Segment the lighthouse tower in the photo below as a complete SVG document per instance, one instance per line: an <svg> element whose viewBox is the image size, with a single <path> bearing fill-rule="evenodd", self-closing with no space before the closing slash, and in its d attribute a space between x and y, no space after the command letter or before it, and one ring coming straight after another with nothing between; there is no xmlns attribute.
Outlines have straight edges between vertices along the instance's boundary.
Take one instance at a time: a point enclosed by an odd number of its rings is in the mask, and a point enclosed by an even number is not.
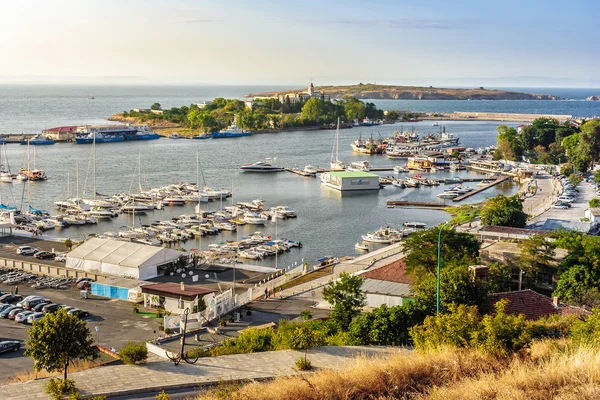
<svg viewBox="0 0 600 400"><path fill-rule="evenodd" d="M311 82L309 86L308 85L308 90L307 92L310 97L313 97L315 92L314 86L312 82Z"/></svg>

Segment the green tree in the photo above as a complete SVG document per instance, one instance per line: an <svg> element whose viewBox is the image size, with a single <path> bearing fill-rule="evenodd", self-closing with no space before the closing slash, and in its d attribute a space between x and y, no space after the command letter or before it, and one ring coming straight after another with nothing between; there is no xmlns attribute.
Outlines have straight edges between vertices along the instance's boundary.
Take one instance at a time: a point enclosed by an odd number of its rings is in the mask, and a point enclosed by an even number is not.
<svg viewBox="0 0 600 400"><path fill-rule="evenodd" d="M579 185L579 182L580 184L582 180L581 176L578 175L573 173L574 174L569 175L569 182L575 186Z"/></svg>
<svg viewBox="0 0 600 400"><path fill-rule="evenodd" d="M355 98L351 97L346 99L346 102L344 106L344 111L347 119L351 121L354 120L362 120L366 115L366 108L363 102Z"/></svg>
<svg viewBox="0 0 600 400"><path fill-rule="evenodd" d="M565 149L566 153L569 158L572 158L577 155L577 151L579 144L580 138L579 134L574 134L564 138L561 143L561 146Z"/></svg>
<svg viewBox="0 0 600 400"><path fill-rule="evenodd" d="M590 208L596 208L600 207L600 198L594 198L590 200L589 203Z"/></svg>
<svg viewBox="0 0 600 400"><path fill-rule="evenodd" d="M313 317L312 311L310 309L306 309L302 311L301 311L299 315L300 318L305 321L311 320Z"/></svg>
<svg viewBox="0 0 600 400"><path fill-rule="evenodd" d="M313 121L318 122L323 120L323 116L327 114L327 105L325 101L318 98L313 97L306 102L302 108L301 114L302 118Z"/></svg>
<svg viewBox="0 0 600 400"><path fill-rule="evenodd" d="M129 341L118 353L122 361L126 364L138 364L146 362L148 351L145 342L139 342Z"/></svg>
<svg viewBox="0 0 600 400"><path fill-rule="evenodd" d="M161 110L161 104L157 102L156 102L152 104L150 108L152 109L150 110Z"/></svg>
<svg viewBox="0 0 600 400"><path fill-rule="evenodd" d="M521 139L516 129L507 127L506 125L497 126L498 154L498 159L520 160L523 152L523 148L521 143Z"/></svg>
<svg viewBox="0 0 600 400"><path fill-rule="evenodd" d="M426 317L422 325L417 325L410 329L410 334L416 349L421 350L429 350L442 348L447 346L462 347L471 347L472 337L480 328L480 319L476 305L472 306L451 304L447 313Z"/></svg>
<svg viewBox="0 0 600 400"><path fill-rule="evenodd" d="M66 248L70 251L71 251L74 245L73 241L69 238L68 238L63 241L63 242Z"/></svg>
<svg viewBox="0 0 600 400"><path fill-rule="evenodd" d="M531 286L535 281L539 272L551 269L555 255L556 244L550 241L545 237L541 235L534 235L526 239L519 242L518 246L520 250L519 261L520 269L525 272L526 282Z"/></svg>
<svg viewBox="0 0 600 400"><path fill-rule="evenodd" d="M579 153L573 160L572 158L572 162L574 166L579 172L584 173L588 171L591 165L592 161L592 160L589 156L582 153ZM582 151L584 150L579 150Z"/></svg>
<svg viewBox="0 0 600 400"><path fill-rule="evenodd" d="M487 288L488 293L497 293L501 292L510 291L512 287L512 269L509 267L496 262L494 262L489 265L488 271Z"/></svg>
<svg viewBox="0 0 600 400"><path fill-rule="evenodd" d="M569 176L573 173L574 169L572 164L568 163L563 165L560 168L560 173L563 175L568 177Z"/></svg>
<svg viewBox="0 0 600 400"><path fill-rule="evenodd" d="M333 306L333 311L329 317L338 323L342 330L346 330L354 317L360 313L360 309L366 304L366 295L362 292L361 287L364 279L358 275L352 276L345 272L342 272L338 280L329 282L323 290L323 298Z"/></svg>
<svg viewBox="0 0 600 400"><path fill-rule="evenodd" d="M432 272L436 271L437 265L437 248L440 226L433 228L416 232L404 240L403 245L403 250L406 254L405 261L408 271L414 276L418 276L426 272ZM459 260L464 264L468 264L477 260L479 253L480 243L475 236L467 233L459 232L453 229L444 229L441 235L441 240L440 253L443 265Z"/></svg>
<svg viewBox="0 0 600 400"><path fill-rule="evenodd" d="M480 213L481 219L481 223L484 225L517 227L524 227L527 220L527 215L523 210L522 200L515 196L507 197L503 195L498 196L487 200L487 201L483 206Z"/></svg>
<svg viewBox="0 0 600 400"><path fill-rule="evenodd" d="M580 139L580 144L584 147L580 149L581 151L593 161L598 161L600 158L600 120L591 120L584 123L581 127Z"/></svg>
<svg viewBox="0 0 600 400"><path fill-rule="evenodd" d="M86 323L74 315L68 315L64 309L59 309L55 314L47 314L40 320L34 323L29 332L29 338L25 355L34 358L34 369L38 371L44 369L50 372L57 371L63 371L66 383L69 363L75 359L93 359L97 354L93 346L93 340Z"/></svg>
<svg viewBox="0 0 600 400"><path fill-rule="evenodd" d="M307 358L307 351L312 348L320 345L324 344L325 339L322 332L314 330L309 325L303 324L295 327L290 338L290 345L292 349L296 350L300 350L304 351L304 357L305 363Z"/></svg>

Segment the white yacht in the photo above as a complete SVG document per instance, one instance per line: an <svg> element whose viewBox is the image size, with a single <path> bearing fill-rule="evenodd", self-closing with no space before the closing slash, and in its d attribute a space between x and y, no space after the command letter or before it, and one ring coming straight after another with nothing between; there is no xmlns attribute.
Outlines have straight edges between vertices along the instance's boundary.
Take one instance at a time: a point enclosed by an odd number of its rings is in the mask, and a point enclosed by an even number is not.
<svg viewBox="0 0 600 400"><path fill-rule="evenodd" d="M395 166L393 169L395 173L406 173L410 172L410 171L407 166Z"/></svg>
<svg viewBox="0 0 600 400"><path fill-rule="evenodd" d="M101 207L92 207L92 208L87 214L90 216L101 219L109 219L115 216L114 212Z"/></svg>
<svg viewBox="0 0 600 400"><path fill-rule="evenodd" d="M437 195L438 198L455 198L461 195L460 194L458 191L452 190L446 190L448 191L444 191L444 192Z"/></svg>
<svg viewBox="0 0 600 400"><path fill-rule="evenodd" d="M318 167L312 166L313 165L308 165L304 168L303 172L307 174L313 175L313 176L317 174L319 171Z"/></svg>
<svg viewBox="0 0 600 400"><path fill-rule="evenodd" d="M284 168L279 166L273 165L271 159L266 159L263 161L256 162L252 164L246 164L241 166L240 169L246 172L279 172L284 171Z"/></svg>
<svg viewBox="0 0 600 400"><path fill-rule="evenodd" d="M276 206L271 209L273 212L281 214L288 218L293 218L297 217L296 211L286 206Z"/></svg>
<svg viewBox="0 0 600 400"><path fill-rule="evenodd" d="M384 226L374 232L369 232L365 235L361 235L364 242L378 243L389 244L400 241L402 237L402 233L396 229L388 226Z"/></svg>
<svg viewBox="0 0 600 400"><path fill-rule="evenodd" d="M367 161L360 161L356 162L352 162L350 166L346 169L349 171L363 171L368 172L369 170L369 162Z"/></svg>
<svg viewBox="0 0 600 400"><path fill-rule="evenodd" d="M250 225L263 225L267 222L267 218L264 217L254 213L248 213L244 215L243 222Z"/></svg>

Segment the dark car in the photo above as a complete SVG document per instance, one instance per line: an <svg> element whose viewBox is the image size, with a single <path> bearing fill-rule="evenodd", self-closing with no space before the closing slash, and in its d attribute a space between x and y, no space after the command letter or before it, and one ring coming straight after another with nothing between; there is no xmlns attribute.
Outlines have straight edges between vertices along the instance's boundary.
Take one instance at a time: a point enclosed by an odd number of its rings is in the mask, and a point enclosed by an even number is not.
<svg viewBox="0 0 600 400"><path fill-rule="evenodd" d="M23 308L26 310L31 310L38 304L46 302L46 304L50 302L47 299L43 298L35 298L33 299L28 300L24 302L23 303Z"/></svg>
<svg viewBox="0 0 600 400"><path fill-rule="evenodd" d="M30 309L35 312L41 312L43 307L49 304L51 304L51 301L47 300L43 300L31 308Z"/></svg>
<svg viewBox="0 0 600 400"><path fill-rule="evenodd" d="M19 350L21 346L21 343L17 341L1 341L0 344L0 353L9 352L9 351L13 351L15 352Z"/></svg>
<svg viewBox="0 0 600 400"><path fill-rule="evenodd" d="M22 300L24 298L23 297L19 295L10 294L6 294L0 297L0 303L15 303Z"/></svg>
<svg viewBox="0 0 600 400"><path fill-rule="evenodd" d="M84 318L88 317L90 315L89 312L75 308L68 311L69 316L70 315L74 315L81 319Z"/></svg>
<svg viewBox="0 0 600 400"><path fill-rule="evenodd" d="M47 313L53 313L57 311L61 306L60 304L52 303L50 304L44 305L42 308L42 312Z"/></svg>
<svg viewBox="0 0 600 400"><path fill-rule="evenodd" d="M55 253L44 251L40 251L36 253L35 252L34 257L37 259L54 259L56 255Z"/></svg>
<svg viewBox="0 0 600 400"><path fill-rule="evenodd" d="M8 313L7 318L13 320L15 319L16 315L24 311L24 309L20 307L17 307L13 309Z"/></svg>
<svg viewBox="0 0 600 400"><path fill-rule="evenodd" d="M93 279L88 277L79 277L78 279L77 277L76 283L78 284L83 281L93 281Z"/></svg>
<svg viewBox="0 0 600 400"><path fill-rule="evenodd" d="M8 316L9 312L15 309L21 309L21 308L14 305L8 305L10 306L4 309L4 310L0 312L0 317L5 319L9 317Z"/></svg>
<svg viewBox="0 0 600 400"><path fill-rule="evenodd" d="M77 284L77 288L80 290L90 289L91 287L91 283L88 281L81 281L81 282Z"/></svg>

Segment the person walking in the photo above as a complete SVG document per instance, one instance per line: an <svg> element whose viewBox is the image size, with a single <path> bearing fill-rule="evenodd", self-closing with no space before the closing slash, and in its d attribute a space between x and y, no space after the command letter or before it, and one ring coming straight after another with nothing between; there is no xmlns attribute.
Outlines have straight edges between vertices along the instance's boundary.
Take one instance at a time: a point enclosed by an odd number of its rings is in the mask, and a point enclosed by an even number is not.
<svg viewBox="0 0 600 400"><path fill-rule="evenodd" d="M264 291L265 295L265 300L269 299L268 298L269 293L267 288L266 287Z"/></svg>
<svg viewBox="0 0 600 400"><path fill-rule="evenodd" d="M283 297L283 290L281 286L279 291L280 297L281 300Z"/></svg>
<svg viewBox="0 0 600 400"><path fill-rule="evenodd" d="M15 295L18 295L19 288L17 285L15 288Z"/></svg>

